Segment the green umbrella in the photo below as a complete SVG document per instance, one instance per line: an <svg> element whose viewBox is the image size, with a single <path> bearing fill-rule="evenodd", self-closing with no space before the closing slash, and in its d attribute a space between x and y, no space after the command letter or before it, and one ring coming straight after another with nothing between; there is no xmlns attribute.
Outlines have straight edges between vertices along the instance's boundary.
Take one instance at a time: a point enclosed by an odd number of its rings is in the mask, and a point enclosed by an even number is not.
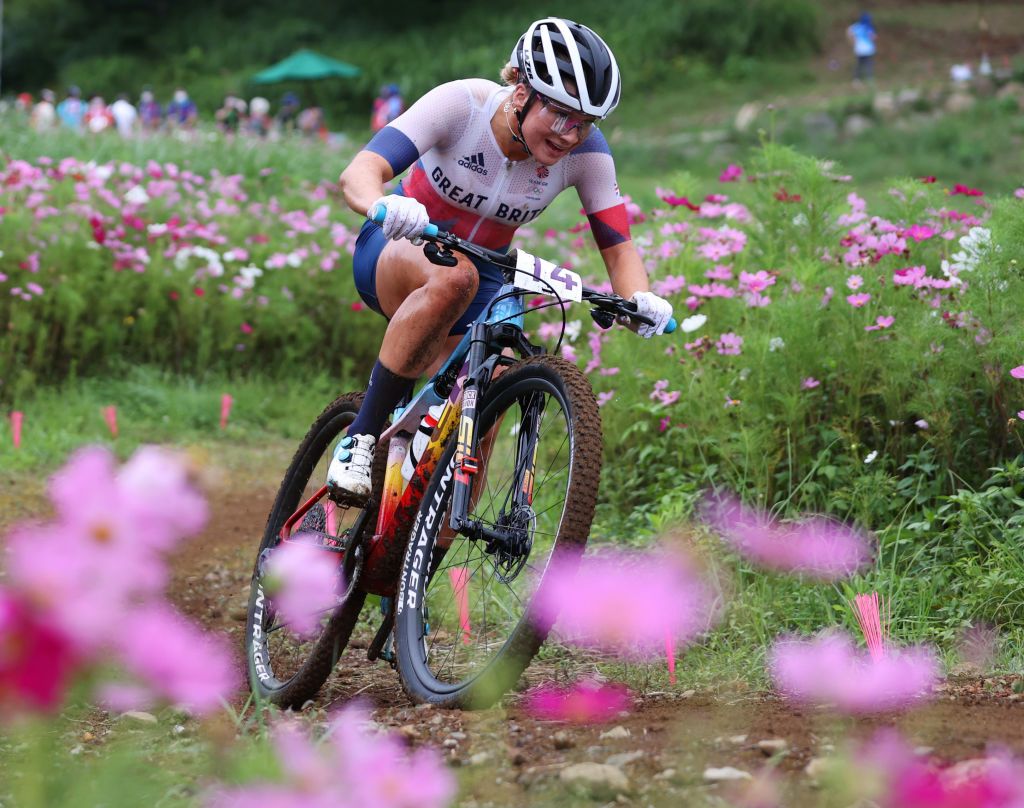
<svg viewBox="0 0 1024 808"><path fill-rule="evenodd" d="M278 63L259 72L251 78L254 83L265 84L286 81L305 81L336 77L351 78L360 75L361 71L358 67L323 55L307 49L302 49Z"/></svg>

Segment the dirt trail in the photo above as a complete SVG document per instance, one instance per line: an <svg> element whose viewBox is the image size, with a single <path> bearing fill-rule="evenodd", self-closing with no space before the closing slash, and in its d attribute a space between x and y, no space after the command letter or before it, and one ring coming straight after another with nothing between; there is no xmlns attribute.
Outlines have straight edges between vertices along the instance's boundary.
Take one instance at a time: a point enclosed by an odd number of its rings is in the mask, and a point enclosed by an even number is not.
<svg viewBox="0 0 1024 808"><path fill-rule="evenodd" d="M856 721L835 719L817 711L792 709L769 694L694 692L684 681L671 691L640 696L633 710L606 726L580 728L529 719L510 698L503 707L477 713L411 708L387 664L367 662L364 650L379 618L368 613L336 671L311 708L315 717L357 695L373 705L375 721L395 728L412 743L436 746L456 765L471 766L467 773L468 793L462 804L543 804L560 792L559 771L568 764L586 761L617 764L633 782L633 796L643 805L679 804L681 796L694 805L713 800L727 786L703 784L701 774L706 766L731 766L754 773L770 760L757 745L760 740L784 738L788 748L769 762L786 776L793 804L810 805L817 799L804 769L812 758L828 753L848 732L861 738L884 726L897 726L917 745L930 747L937 759L947 762L977 757L993 742L1024 754L1024 709L1012 689L1013 677L959 679L948 684L932 705L911 714ZM240 666L244 612L252 560L288 450L282 446L267 450L259 463L242 462L248 473L215 474L207 490L212 511L209 528L176 559L170 596L183 610L213 631L225 634L238 649ZM543 672L531 668L534 684ZM611 728L615 737L600 737Z"/></svg>

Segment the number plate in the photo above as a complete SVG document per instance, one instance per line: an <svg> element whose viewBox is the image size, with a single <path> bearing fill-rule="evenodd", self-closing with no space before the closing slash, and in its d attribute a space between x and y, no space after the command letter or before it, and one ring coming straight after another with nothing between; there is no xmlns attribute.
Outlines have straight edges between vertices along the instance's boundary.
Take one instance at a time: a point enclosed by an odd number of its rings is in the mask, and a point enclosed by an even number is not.
<svg viewBox="0 0 1024 808"><path fill-rule="evenodd" d="M577 302L582 302L583 283L580 275L570 270L530 254L522 250L517 250L515 285L520 288Z"/></svg>

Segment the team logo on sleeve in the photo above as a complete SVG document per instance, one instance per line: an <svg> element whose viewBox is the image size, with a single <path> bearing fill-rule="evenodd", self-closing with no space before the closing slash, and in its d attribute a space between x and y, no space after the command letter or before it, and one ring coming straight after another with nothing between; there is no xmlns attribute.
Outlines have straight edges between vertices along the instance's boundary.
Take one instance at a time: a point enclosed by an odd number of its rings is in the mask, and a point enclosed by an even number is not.
<svg viewBox="0 0 1024 808"><path fill-rule="evenodd" d="M484 152L480 152L467 156L465 156L458 161L458 165L469 169L484 176L488 175L488 171L484 166Z"/></svg>

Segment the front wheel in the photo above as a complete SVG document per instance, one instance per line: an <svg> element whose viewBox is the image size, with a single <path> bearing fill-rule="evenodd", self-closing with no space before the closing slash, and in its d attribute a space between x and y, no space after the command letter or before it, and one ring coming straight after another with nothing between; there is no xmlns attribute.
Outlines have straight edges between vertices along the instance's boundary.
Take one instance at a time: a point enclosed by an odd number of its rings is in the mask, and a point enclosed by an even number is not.
<svg viewBox="0 0 1024 808"><path fill-rule="evenodd" d="M490 534L504 537L500 542L453 536L448 526L452 501L455 440L449 442L425 492L406 552L396 604L395 638L398 669L403 687L412 700L447 707L480 708L490 705L512 686L543 643L550 628L534 619L529 607L552 561L574 564L583 553L596 506L602 455L600 416L590 383L577 367L555 357L543 356L525 360L506 371L490 387L479 410L480 470L475 476L469 518L478 521Z"/></svg>

